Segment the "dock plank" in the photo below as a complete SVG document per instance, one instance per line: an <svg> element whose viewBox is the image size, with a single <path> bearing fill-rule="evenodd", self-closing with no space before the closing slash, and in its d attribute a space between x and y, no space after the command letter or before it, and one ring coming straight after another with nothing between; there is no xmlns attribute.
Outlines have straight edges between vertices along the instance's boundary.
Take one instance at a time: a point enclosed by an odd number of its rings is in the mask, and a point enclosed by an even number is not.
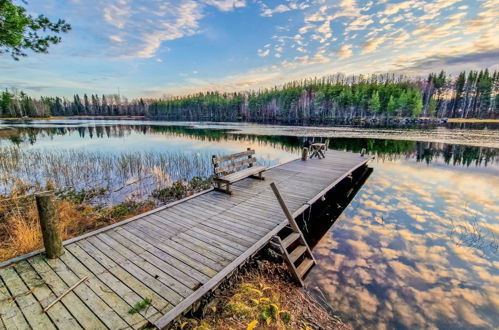
<svg viewBox="0 0 499 330"><path fill-rule="evenodd" d="M41 305L42 309L46 307L57 298L55 295L45 282L36 272L27 261L22 261L14 266L17 272L30 291L31 291ZM57 328L62 328L69 327L73 329L82 329L80 325L63 304L56 304L46 312L47 314Z"/></svg>
<svg viewBox="0 0 499 330"><path fill-rule="evenodd" d="M40 326L46 329L56 329L55 325L51 321L47 314L44 313L42 308L30 289L26 286L13 267L0 270L0 276L11 294L16 303L31 327L35 327Z"/></svg>

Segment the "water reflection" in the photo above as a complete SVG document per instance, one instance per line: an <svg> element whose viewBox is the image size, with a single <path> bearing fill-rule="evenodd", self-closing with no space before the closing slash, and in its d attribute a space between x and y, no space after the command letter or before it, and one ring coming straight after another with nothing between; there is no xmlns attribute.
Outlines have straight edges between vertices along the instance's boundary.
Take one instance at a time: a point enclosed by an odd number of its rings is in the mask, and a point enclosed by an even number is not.
<svg viewBox="0 0 499 330"><path fill-rule="evenodd" d="M142 145L149 149L155 149L154 144L164 147L167 142L169 150L182 148L173 142L180 140L241 144L250 143L254 145L283 151L292 154L297 154L306 141L323 141L325 137L294 136L282 135L282 131L276 130L274 135L243 134L232 129L216 128L202 128L178 125L168 126L139 124L131 125L125 124L109 125L81 124L76 127L68 125L49 127L19 127L7 134L0 135L0 145L15 145L25 148L32 146L39 148L71 148L76 145L81 146L84 139L86 148L113 151L117 146L119 151L123 139L128 139L126 150ZM429 142L394 140L367 138L343 138L339 137L330 140L330 148L340 150L359 152L364 148L381 160L411 159L428 164L434 162L456 165L481 165L486 166L490 163L497 161L498 149L490 148ZM152 137L162 137L165 139L156 139Z"/></svg>
<svg viewBox="0 0 499 330"><path fill-rule="evenodd" d="M349 322L356 327L379 329L388 328L493 329L499 322L499 255L493 245L485 249L458 241L453 233L456 225L471 226L490 236L482 238L493 244L499 236L499 172L495 166L492 173L483 173L476 168L458 171L451 167L425 166L407 160L394 163L374 163L374 172L362 189L340 217L335 225L317 245L313 252L320 263L307 278L307 284L317 295L326 295L329 303Z"/></svg>

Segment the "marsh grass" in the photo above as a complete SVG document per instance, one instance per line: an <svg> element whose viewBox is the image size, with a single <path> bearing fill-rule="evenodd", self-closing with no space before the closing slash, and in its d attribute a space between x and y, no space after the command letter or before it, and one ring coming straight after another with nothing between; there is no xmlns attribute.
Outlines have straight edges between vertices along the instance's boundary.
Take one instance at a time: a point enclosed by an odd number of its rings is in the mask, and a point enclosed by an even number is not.
<svg viewBox="0 0 499 330"><path fill-rule="evenodd" d="M47 149L25 150L14 146L0 147L0 193L7 195L21 184L29 188L30 193L38 190L49 180L57 190L66 190L76 192L83 190L87 191L107 191L95 197L101 202L107 198L108 204L116 204L128 199L141 200L146 198L155 190L167 187L179 180L188 181L195 177L209 177L212 171L211 164L211 153L152 152L123 153L119 154L68 149Z"/></svg>

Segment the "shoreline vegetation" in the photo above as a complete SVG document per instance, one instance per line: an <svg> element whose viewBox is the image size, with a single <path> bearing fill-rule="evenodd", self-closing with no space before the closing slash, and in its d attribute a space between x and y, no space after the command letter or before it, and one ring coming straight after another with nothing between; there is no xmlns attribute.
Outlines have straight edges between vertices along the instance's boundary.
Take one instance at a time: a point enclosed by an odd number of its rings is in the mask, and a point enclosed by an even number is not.
<svg viewBox="0 0 499 330"><path fill-rule="evenodd" d="M499 72L486 70L462 72L455 76L448 75L443 71L429 74L426 79L387 74L350 76L339 74L323 77L290 82L278 87L239 92L223 92L213 91L155 99L151 98L141 98L130 100L120 95L76 94L71 98L61 97L46 97L34 98L21 91L7 90L0 92L0 117L10 118L64 116L144 116L148 118L170 120L268 122L297 123L301 122L326 123L339 119L350 120L361 118L380 120L395 118L464 118L497 119L499 112Z"/></svg>
<svg viewBox="0 0 499 330"><path fill-rule="evenodd" d="M145 116L107 115L104 116L100 115L73 115L69 116L60 116L38 117L29 117L24 120L69 120L73 119L78 120L82 120L86 119L91 120L148 120L153 119ZM485 123L483 124L492 123L499 123L499 119L487 118L446 118L445 123ZM420 117L418 120L432 122L443 122L441 118L433 117ZM18 121L23 119L20 117L0 117L0 121ZM4 131L14 131L14 128L6 127L0 127L0 132ZM391 118L389 119L402 121L410 118L401 117L399 118ZM360 122L369 121L369 118L355 118Z"/></svg>
<svg viewBox="0 0 499 330"><path fill-rule="evenodd" d="M184 330L191 329L200 330L219 329L223 330L236 329L291 329L310 330L314 329L345 330L353 329L348 325L343 323L325 299L318 300L312 292L311 288L306 287L302 288L295 285L284 263L269 257L265 249L246 264L234 275L223 282L219 289L211 296L205 299L203 305L196 311L180 318L176 323L176 327Z"/></svg>
<svg viewBox="0 0 499 330"><path fill-rule="evenodd" d="M59 220L58 227L64 241L121 221L139 214L144 213L164 204L184 198L211 187L211 178L202 179L197 177L187 182L177 180L169 187L154 190L146 199L137 200L133 199L128 199L120 203L112 205L103 204L98 202L99 197L107 193L106 189L102 188L98 189L77 190L73 189L56 189L50 181L39 191L55 191L56 198L57 216ZM0 195L0 262L4 261L41 249L43 245L33 193L33 187L25 184L20 179L9 195Z"/></svg>

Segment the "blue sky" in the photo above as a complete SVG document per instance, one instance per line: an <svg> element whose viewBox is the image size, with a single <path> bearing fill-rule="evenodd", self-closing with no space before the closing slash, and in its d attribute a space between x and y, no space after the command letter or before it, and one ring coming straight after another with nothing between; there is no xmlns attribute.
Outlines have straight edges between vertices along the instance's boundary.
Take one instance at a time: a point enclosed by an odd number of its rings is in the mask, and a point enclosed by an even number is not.
<svg viewBox="0 0 499 330"><path fill-rule="evenodd" d="M27 10L34 14L42 13L52 18L63 18L72 24L73 30L63 36L63 42L51 48L49 54L32 54L16 63L7 55L0 56L0 88L18 88L32 95L70 96L76 93L103 94L120 93L131 98L169 96L209 90L231 91L263 88L281 84L290 80L338 73L361 74L395 72L411 75L421 75L441 69L451 72L489 67L499 69L499 0L398 0L365 1L345 0L340 1L318 0L111 0L28 0Z"/></svg>

